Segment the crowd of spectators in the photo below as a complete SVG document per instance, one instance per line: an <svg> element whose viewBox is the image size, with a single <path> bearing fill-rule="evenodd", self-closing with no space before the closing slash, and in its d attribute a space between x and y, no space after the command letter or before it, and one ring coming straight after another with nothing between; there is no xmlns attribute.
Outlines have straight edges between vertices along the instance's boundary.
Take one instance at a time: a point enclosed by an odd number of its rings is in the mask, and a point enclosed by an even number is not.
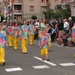
<svg viewBox="0 0 75 75"><path fill-rule="evenodd" d="M32 22L35 27L35 39L38 39L38 36L40 28L40 24L43 23L47 26L48 30L48 34L49 33L51 37L51 41L54 42L56 41L59 45L65 46L69 46L72 47L75 43L75 25L71 17L67 18L69 19L53 19L48 22L46 21L48 20L44 19L41 21L37 20ZM30 25L31 21L28 21L27 25ZM22 25L20 22L19 25Z"/></svg>
<svg viewBox="0 0 75 75"><path fill-rule="evenodd" d="M50 23L46 23L46 24L48 28L48 33L49 33L51 37L51 41L54 42L56 41L59 45L72 47L74 45L75 41L75 25L71 17L67 18L69 19L62 19L64 20L60 19L54 19L50 20ZM35 22L36 30L35 38L38 37L38 31L40 26L40 22L38 21ZM45 21L44 22L45 24Z"/></svg>

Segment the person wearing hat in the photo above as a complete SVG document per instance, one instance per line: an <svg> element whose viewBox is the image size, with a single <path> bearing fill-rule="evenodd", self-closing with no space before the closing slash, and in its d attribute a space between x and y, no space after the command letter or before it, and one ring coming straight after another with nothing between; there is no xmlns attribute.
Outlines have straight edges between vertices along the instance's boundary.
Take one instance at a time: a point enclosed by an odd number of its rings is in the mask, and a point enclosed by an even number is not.
<svg viewBox="0 0 75 75"><path fill-rule="evenodd" d="M9 46L8 45L8 40L5 40L6 36L7 38L6 32L2 30L2 24L0 22L0 65L3 65L1 66L5 65L5 45Z"/></svg>
<svg viewBox="0 0 75 75"><path fill-rule="evenodd" d="M48 39L46 35L46 31L45 28L42 28L41 34L43 35L39 38L39 45L41 52L42 60L44 60L44 56L46 55L46 60L49 61L48 54Z"/></svg>

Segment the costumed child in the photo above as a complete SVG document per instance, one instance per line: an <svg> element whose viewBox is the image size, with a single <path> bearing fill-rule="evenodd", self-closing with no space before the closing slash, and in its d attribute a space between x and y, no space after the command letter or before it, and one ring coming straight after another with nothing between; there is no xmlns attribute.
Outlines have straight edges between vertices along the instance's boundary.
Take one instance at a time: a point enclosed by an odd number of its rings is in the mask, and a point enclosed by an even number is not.
<svg viewBox="0 0 75 75"><path fill-rule="evenodd" d="M38 33L38 37L39 39L42 35L42 30L40 29Z"/></svg>
<svg viewBox="0 0 75 75"><path fill-rule="evenodd" d="M72 40L75 44L75 22L74 25L72 29Z"/></svg>
<svg viewBox="0 0 75 75"><path fill-rule="evenodd" d="M48 39L48 51L52 51L50 50L52 46L51 40L51 37L49 33L48 32L48 28L46 26L46 35Z"/></svg>
<svg viewBox="0 0 75 75"><path fill-rule="evenodd" d="M19 27L17 23L16 23L14 27L14 35L13 33L14 41L14 49L17 50L18 50L19 37Z"/></svg>
<svg viewBox="0 0 75 75"><path fill-rule="evenodd" d="M13 32L14 26L13 28L11 21L10 24L7 28L6 30L8 38L8 41L10 48L13 46L13 36L14 30Z"/></svg>
<svg viewBox="0 0 75 75"><path fill-rule="evenodd" d="M20 35L22 48L22 52L25 54L27 54L27 46L29 33L29 27L27 25L27 21L25 20L24 19L23 24L20 28Z"/></svg>
<svg viewBox="0 0 75 75"><path fill-rule="evenodd" d="M75 43L75 22L74 25L72 28L72 42ZM75 53L74 56L75 58Z"/></svg>
<svg viewBox="0 0 75 75"><path fill-rule="evenodd" d="M6 32L2 30L2 25L0 23L0 65L3 65L1 66L5 65L5 45L9 46L8 45L8 40L4 39L7 38Z"/></svg>
<svg viewBox="0 0 75 75"><path fill-rule="evenodd" d="M44 60L44 56L46 55L46 60L49 61L48 54L48 37L47 39L45 28L42 28L42 32L41 33L42 35L39 39L39 45L41 52L42 60Z"/></svg>
<svg viewBox="0 0 75 75"><path fill-rule="evenodd" d="M30 41L30 45L33 45L34 43L34 36L35 30L33 22L31 20L31 24L29 26L29 31Z"/></svg>

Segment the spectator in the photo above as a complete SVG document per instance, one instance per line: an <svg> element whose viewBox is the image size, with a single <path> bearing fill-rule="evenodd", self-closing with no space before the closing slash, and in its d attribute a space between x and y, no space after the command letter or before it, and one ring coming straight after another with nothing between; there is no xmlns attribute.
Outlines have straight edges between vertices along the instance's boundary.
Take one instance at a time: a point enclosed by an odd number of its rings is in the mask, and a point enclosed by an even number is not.
<svg viewBox="0 0 75 75"><path fill-rule="evenodd" d="M72 28L74 24L71 17L69 17L68 21L69 19L69 28Z"/></svg>
<svg viewBox="0 0 75 75"><path fill-rule="evenodd" d="M62 19L59 19L58 27L59 33L59 37L60 37L63 30L63 23Z"/></svg>
<svg viewBox="0 0 75 75"><path fill-rule="evenodd" d="M57 39L58 44L61 45L65 46L66 42L65 44L66 40L66 35L64 31L62 31L62 33L60 37L58 38Z"/></svg>
<svg viewBox="0 0 75 75"><path fill-rule="evenodd" d="M64 19L64 30L67 35L69 31L69 24L67 20L68 19Z"/></svg>
<svg viewBox="0 0 75 75"><path fill-rule="evenodd" d="M68 42L68 46L71 47L72 47L73 43L72 45L72 29L69 29L69 33L67 34L66 35L67 40Z"/></svg>

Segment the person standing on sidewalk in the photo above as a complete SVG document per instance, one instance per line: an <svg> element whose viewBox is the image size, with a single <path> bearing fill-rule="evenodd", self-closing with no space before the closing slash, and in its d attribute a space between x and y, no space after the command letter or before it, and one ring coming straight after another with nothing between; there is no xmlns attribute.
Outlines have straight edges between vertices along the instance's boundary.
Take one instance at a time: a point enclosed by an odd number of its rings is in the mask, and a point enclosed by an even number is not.
<svg viewBox="0 0 75 75"><path fill-rule="evenodd" d="M61 35L64 27L64 23L63 23L62 19L59 19L58 27L59 33L59 39Z"/></svg>

